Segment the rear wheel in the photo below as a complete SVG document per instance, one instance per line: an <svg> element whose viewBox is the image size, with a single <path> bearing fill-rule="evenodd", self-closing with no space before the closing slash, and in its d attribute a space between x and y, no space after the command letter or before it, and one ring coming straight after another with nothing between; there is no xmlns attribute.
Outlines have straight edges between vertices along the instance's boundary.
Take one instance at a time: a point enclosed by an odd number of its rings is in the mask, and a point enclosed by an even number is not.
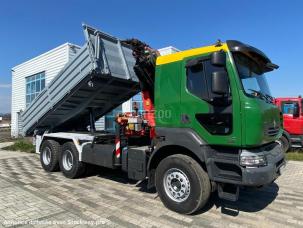
<svg viewBox="0 0 303 228"><path fill-rule="evenodd" d="M283 135L282 135L279 140L282 146L284 152L286 153L290 148L290 143L287 138Z"/></svg>
<svg viewBox="0 0 303 228"><path fill-rule="evenodd" d="M83 162L79 161L79 154L77 149L73 143L72 142L68 142L62 145L62 153L60 154L60 158L59 162L61 170L65 176L72 179L77 178L84 174L86 165Z"/></svg>
<svg viewBox="0 0 303 228"><path fill-rule="evenodd" d="M59 171L59 156L61 148L59 143L53 140L47 140L42 143L40 154L40 161L43 168L45 170L49 172Z"/></svg>
<svg viewBox="0 0 303 228"><path fill-rule="evenodd" d="M156 182L156 186L159 196L166 207L170 209L179 213L186 214L191 214L203 207L207 202L210 196L211 188L210 181L207 174L200 165L197 161L188 156L180 154L176 154L168 157L162 160L156 170L156 174L155 178Z"/></svg>

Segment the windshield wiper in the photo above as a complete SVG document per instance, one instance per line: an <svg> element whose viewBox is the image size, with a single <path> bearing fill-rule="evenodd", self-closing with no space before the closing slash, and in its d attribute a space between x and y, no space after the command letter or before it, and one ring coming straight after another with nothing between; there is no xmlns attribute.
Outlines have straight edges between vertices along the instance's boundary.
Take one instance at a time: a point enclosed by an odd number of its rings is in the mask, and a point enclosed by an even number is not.
<svg viewBox="0 0 303 228"><path fill-rule="evenodd" d="M253 96L259 97L264 100L268 102L272 103L274 98L267 94L264 94L260 91L259 91L252 89L247 89L253 92L254 93L250 95L255 95Z"/></svg>
<svg viewBox="0 0 303 228"><path fill-rule="evenodd" d="M253 92L253 93L250 94L257 97L260 97L262 100L263 98L267 100L265 95L261 92L253 89L247 89L249 90Z"/></svg>
<svg viewBox="0 0 303 228"><path fill-rule="evenodd" d="M265 97L272 103L273 103L274 97L271 96L267 94L265 94Z"/></svg>

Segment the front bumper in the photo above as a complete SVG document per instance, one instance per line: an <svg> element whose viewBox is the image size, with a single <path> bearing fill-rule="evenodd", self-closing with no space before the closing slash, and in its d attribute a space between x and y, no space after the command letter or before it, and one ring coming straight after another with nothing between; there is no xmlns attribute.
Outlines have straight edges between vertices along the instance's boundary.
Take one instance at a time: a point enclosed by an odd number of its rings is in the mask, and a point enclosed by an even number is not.
<svg viewBox="0 0 303 228"><path fill-rule="evenodd" d="M282 148L280 144L276 143L274 144L259 148L251 151L255 153L265 155L267 161L267 165L260 167L241 167L242 173L242 181L241 185L250 186L260 186L268 184L272 182L280 176L282 169L286 166L285 156Z"/></svg>
<svg viewBox="0 0 303 228"><path fill-rule="evenodd" d="M210 156L207 160L207 167L210 179L215 182L220 183L225 183L244 186L252 186L257 187L271 183L281 175L281 171L286 164L285 160L285 156L281 146L279 143L272 143L267 145L252 149L246 149L245 151L253 153L257 155L262 155L266 157L267 164L263 166L255 167L245 167L240 165L240 155L243 149L239 149L237 153L229 153L229 151L224 151L224 153L213 150Z"/></svg>

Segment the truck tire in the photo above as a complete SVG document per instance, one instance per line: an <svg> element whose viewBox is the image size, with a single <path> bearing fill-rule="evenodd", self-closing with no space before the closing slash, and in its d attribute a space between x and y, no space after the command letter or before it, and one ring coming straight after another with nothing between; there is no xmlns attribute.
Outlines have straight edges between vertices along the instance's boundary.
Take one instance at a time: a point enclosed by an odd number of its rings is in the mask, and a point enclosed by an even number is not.
<svg viewBox="0 0 303 228"><path fill-rule="evenodd" d="M192 214L204 206L208 201L211 191L211 184L208 175L198 163L192 158L188 156L179 154L169 156L161 161L156 170L155 181L157 191L161 200L166 207L176 212L184 214Z"/></svg>
<svg viewBox="0 0 303 228"><path fill-rule="evenodd" d="M62 148L62 152L60 153L60 157L59 162L60 168L63 173L65 177L72 179L78 178L79 177L84 174L86 165L83 162L79 161L79 155L78 151L73 142L68 142L63 144Z"/></svg>
<svg viewBox="0 0 303 228"><path fill-rule="evenodd" d="M290 143L287 138L283 135L282 135L279 140L282 146L284 152L286 153L290 148Z"/></svg>
<svg viewBox="0 0 303 228"><path fill-rule="evenodd" d="M52 172L59 171L59 156L61 148L59 143L53 140L45 140L42 144L41 148L40 157L40 161L42 166L44 170L48 172Z"/></svg>

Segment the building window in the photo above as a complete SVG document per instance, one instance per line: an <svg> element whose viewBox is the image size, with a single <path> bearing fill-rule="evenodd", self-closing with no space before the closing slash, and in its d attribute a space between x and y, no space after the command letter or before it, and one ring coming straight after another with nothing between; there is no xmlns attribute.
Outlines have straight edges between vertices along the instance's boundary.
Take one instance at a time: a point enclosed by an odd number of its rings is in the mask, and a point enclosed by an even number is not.
<svg viewBox="0 0 303 228"><path fill-rule="evenodd" d="M45 72L43 72L27 77L26 78L26 106L28 106L38 95L45 87Z"/></svg>
<svg viewBox="0 0 303 228"><path fill-rule="evenodd" d="M136 94L135 96L133 96L131 101L132 103L132 111L136 111L135 110L134 108L136 107L138 108L138 112L142 114L142 113L144 110L143 106L143 102L141 93Z"/></svg>
<svg viewBox="0 0 303 228"><path fill-rule="evenodd" d="M105 130L110 132L114 132L115 130L115 118L117 114L122 113L122 105L119 106L110 112L105 115Z"/></svg>

